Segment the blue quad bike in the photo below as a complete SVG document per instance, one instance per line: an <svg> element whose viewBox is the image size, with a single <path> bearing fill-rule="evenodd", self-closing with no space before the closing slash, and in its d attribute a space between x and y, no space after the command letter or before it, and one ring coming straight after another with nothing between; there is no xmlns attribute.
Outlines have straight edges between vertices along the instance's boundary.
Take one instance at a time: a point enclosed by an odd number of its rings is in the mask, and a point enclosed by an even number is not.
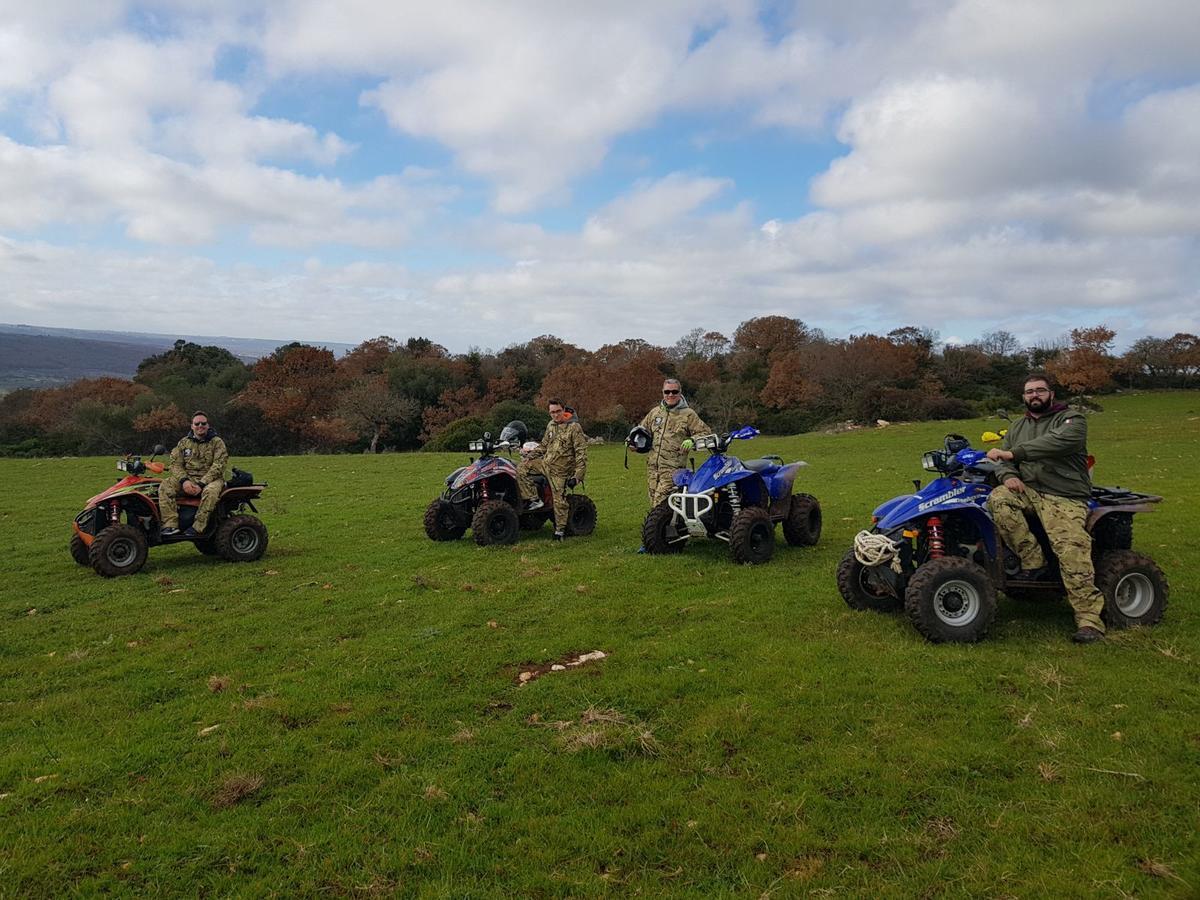
<svg viewBox="0 0 1200 900"><path fill-rule="evenodd" d="M874 510L871 530L860 532L837 568L837 584L842 597L853 609L889 612L903 608L917 630L931 642L974 642L983 638L995 619L997 590L1016 600L1057 600L1065 596L1057 562L1038 519L1029 520L1049 564L1041 580L1016 579L1021 560L999 540L986 502L996 483L996 465L960 435L949 434L942 449L923 454L923 468L938 475L924 487L914 479L914 492L893 498ZM1087 528L1092 537L1096 584L1105 597L1104 619L1112 627L1155 624L1162 619L1167 605L1168 585L1165 575L1150 557L1132 550L1133 514L1152 510L1162 497L1111 487L1092 487ZM998 436L988 433L983 440L998 440Z"/></svg>
<svg viewBox="0 0 1200 900"><path fill-rule="evenodd" d="M693 538L711 538L727 542L735 562L756 564L770 561L775 545L774 523L782 522L786 541L793 546L812 546L818 542L823 522L819 500L806 493L793 494L793 484L804 461L785 464L781 457L771 456L743 461L726 453L732 441L751 439L760 433L750 425L722 436L713 434L696 438L696 448L709 450L710 456L695 472L681 468L674 477L678 489L648 513L642 528L643 545L648 553L661 554L678 552Z"/></svg>
<svg viewBox="0 0 1200 900"><path fill-rule="evenodd" d="M502 429L499 440L493 440L490 432L469 444L469 450L480 455L447 476L443 493L430 502L425 512L423 522L427 536L434 541L459 540L470 527L476 543L483 547L516 542L521 530L538 531L553 517L553 499L549 482L542 475L534 475L533 479L543 505L535 510L525 510L518 491L516 465L508 458L496 455L497 451L520 450L528 435L525 424L515 419ZM570 536L587 536L595 530L597 511L592 499L580 493L569 493L568 498L568 522L564 532Z"/></svg>

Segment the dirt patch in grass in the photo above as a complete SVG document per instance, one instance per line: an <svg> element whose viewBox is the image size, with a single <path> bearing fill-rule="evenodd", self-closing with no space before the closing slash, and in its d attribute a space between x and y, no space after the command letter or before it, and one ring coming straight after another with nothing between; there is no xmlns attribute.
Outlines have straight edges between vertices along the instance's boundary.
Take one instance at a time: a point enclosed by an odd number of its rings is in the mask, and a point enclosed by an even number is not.
<svg viewBox="0 0 1200 900"><path fill-rule="evenodd" d="M208 680L207 685L209 690L214 693L219 693L227 689L231 683L231 679L226 676L211 675Z"/></svg>
<svg viewBox="0 0 1200 900"><path fill-rule="evenodd" d="M515 679L519 685L523 685L549 674L571 670L607 658L609 654L604 651L596 650L588 652L575 652L567 654L556 660L541 663L529 662L518 664Z"/></svg>
<svg viewBox="0 0 1200 900"><path fill-rule="evenodd" d="M217 809L223 809L231 807L239 803L258 792L265 783L265 777L255 774L235 774L225 779L215 793L212 799L212 806Z"/></svg>

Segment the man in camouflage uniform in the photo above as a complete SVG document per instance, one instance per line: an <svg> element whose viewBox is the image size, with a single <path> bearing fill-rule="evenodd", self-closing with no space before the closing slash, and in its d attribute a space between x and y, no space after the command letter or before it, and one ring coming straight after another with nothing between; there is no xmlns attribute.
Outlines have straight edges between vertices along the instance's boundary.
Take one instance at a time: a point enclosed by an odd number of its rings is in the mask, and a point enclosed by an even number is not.
<svg viewBox="0 0 1200 900"><path fill-rule="evenodd" d="M224 472L228 459L228 453L224 441L211 429L207 414L198 410L192 415L191 430L172 450L169 474L160 484L158 497L162 521L161 536L170 537L178 533L179 523L177 497L180 492L188 496L200 496L201 500L193 524L184 534L188 537L200 536L206 530L209 517L216 507L224 485Z"/></svg>
<svg viewBox="0 0 1200 900"><path fill-rule="evenodd" d="M663 382L663 400L647 413L639 425L652 433L653 439L647 462L647 480L648 494L652 508L663 502L675 489L673 478L675 471L686 466L687 454L694 446L692 438L712 432L682 396L680 381L671 377Z"/></svg>
<svg viewBox="0 0 1200 900"><path fill-rule="evenodd" d="M537 488L531 477L534 473L544 475L550 484L553 500L555 523L554 540L563 540L569 516L566 489L583 482L587 464L587 439L573 411L557 399L550 399L548 408L551 420L540 443L523 458L517 468L518 484L521 500L528 502L527 509L538 509L543 505L538 496Z"/></svg>
<svg viewBox="0 0 1200 900"><path fill-rule="evenodd" d="M1031 511L1040 519L1058 561L1063 584L1075 615L1077 630L1072 639L1080 644L1101 640L1106 629L1100 615L1105 601L1094 582L1091 538L1085 529L1091 485L1086 446L1087 426L1084 414L1056 401L1048 376L1036 372L1026 378L1023 394L1026 415L1011 425L1000 447L989 450L988 458L999 463L997 474L1002 484L991 493L988 501L999 536L1020 558L1022 569L1013 580L1037 581L1045 572L1047 562L1040 545L1030 530L1024 514Z"/></svg>

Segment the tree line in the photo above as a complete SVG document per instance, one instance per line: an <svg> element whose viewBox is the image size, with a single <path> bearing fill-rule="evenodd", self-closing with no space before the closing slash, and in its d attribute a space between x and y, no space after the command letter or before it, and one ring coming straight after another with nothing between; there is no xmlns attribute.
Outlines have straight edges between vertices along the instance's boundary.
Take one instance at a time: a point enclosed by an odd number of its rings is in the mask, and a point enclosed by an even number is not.
<svg viewBox="0 0 1200 900"><path fill-rule="evenodd" d="M1068 394L1101 393L1121 388L1194 387L1200 382L1200 338L1191 334L1140 338L1123 354L1113 355L1115 332L1104 326L1074 329L1069 337L1024 348L1008 331L993 331L968 344L942 345L936 331L909 325L887 333L832 338L794 318L767 315L743 322L731 336L694 328L668 348L633 338L588 351L548 334L494 352L475 349L458 355L422 336L401 342L385 336L368 339L340 358L325 348L293 342L248 365L225 349L179 340L172 349L142 360L133 379L93 378L54 388L17 390L0 398L0 456L79 455L147 450L158 442L171 446L185 432L191 411L204 409L239 456L311 452L466 449L466 442L519 417L538 434L547 422L546 401L554 396L573 406L590 435L619 440L658 398L663 377L679 377L690 400L714 429L753 423L766 433L792 434L839 422L966 418L1012 405L1024 374L1031 368L1045 368Z"/></svg>

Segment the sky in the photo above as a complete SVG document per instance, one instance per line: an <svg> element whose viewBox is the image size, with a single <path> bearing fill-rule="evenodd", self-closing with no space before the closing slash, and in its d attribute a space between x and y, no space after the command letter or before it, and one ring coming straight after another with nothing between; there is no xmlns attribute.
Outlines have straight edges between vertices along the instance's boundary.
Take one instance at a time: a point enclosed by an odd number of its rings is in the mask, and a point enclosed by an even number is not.
<svg viewBox="0 0 1200 900"><path fill-rule="evenodd" d="M836 338L917 324L954 344L1003 328L1027 344L1058 340L1073 328L1107 323L1123 346L1142 336L1200 332L1200 5L1193 0L818 0L759 4L748 0L439 0L162 0L0 0L0 321L16 324L355 343L380 335L429 337L454 351L505 346L550 333L589 349L634 336L668 346L695 327L727 333L752 316L787 315Z"/></svg>

